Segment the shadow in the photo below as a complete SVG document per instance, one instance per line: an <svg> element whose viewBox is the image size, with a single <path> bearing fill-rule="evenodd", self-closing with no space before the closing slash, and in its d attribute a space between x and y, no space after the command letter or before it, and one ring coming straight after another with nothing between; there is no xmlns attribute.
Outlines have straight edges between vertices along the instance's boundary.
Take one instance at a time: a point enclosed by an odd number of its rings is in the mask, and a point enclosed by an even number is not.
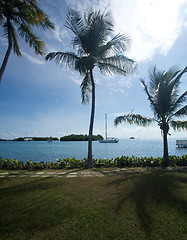
<svg viewBox="0 0 187 240"><path fill-rule="evenodd" d="M12 185L10 186L2 187L0 190L1 193L0 198L1 201L1 198L5 193L9 195L20 194L24 193L23 194L27 193L28 190L30 192L34 191L35 187L36 184L38 189L45 187L46 185L41 184L44 182L46 182L46 180L51 178L53 177L42 178L40 177L36 178L32 178L28 177L30 178L24 179L27 181L22 181L13 186ZM22 180L21 178L20 180Z"/></svg>
<svg viewBox="0 0 187 240"><path fill-rule="evenodd" d="M117 196L119 200L115 211L119 214L123 207L127 202L131 201L135 206L136 213L140 223L141 228L143 229L148 238L151 235L153 224L154 209L149 205L155 204L162 209L163 205L182 213L183 214L187 214L187 201L186 201L176 194L176 191L179 187L178 183L187 184L187 178L177 175L171 174L171 172L167 170L155 170L147 172L127 175L112 182L108 185L116 185L116 187L122 186L119 191ZM131 187L128 187L128 182L131 182ZM178 173L181 171L175 171Z"/></svg>
<svg viewBox="0 0 187 240"><path fill-rule="evenodd" d="M14 236L14 234L24 232L24 234L32 234L38 231L53 229L58 226L66 219L72 218L77 211L76 204L78 196L76 194L76 187L80 185L76 184L80 179L70 179L65 177L59 178L52 175L48 177L41 177L33 178L29 177L21 178L8 178L3 180L4 184L0 188L0 239L6 239L5 234ZM86 169L69 169L63 176L77 172L83 171ZM31 239L27 237L23 239ZM75 192L71 188L74 188ZM68 199L74 199L71 201Z"/></svg>
<svg viewBox="0 0 187 240"><path fill-rule="evenodd" d="M23 232L24 236L28 234L28 235L38 231L53 229L53 227L58 225L60 221L64 219L73 215L74 208L75 207L68 203L64 200L67 193L68 179L64 178L59 179L53 177L41 178L40 177L36 179L33 178L19 179L14 186L8 186L0 189L0 239L6 239L5 237L6 233L8 237L11 233L13 237L16 232ZM54 207L54 202L57 201L58 205Z"/></svg>

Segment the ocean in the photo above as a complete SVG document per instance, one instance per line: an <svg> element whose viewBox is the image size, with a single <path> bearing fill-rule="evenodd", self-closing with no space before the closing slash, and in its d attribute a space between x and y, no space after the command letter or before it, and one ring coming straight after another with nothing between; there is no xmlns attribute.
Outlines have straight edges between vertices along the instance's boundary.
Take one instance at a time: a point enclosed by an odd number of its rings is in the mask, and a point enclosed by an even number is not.
<svg viewBox="0 0 187 240"><path fill-rule="evenodd" d="M0 155L3 159L8 158L19 159L17 160L25 162L28 160L36 161L37 162L42 161L47 162L45 161L55 162L57 159L72 158L74 157L81 160L87 156L87 142L65 142L55 141L50 143L41 141L42 142L30 141L21 142L15 141L2 141L0 144ZM93 157L96 158L109 158L109 159L122 156L131 156L133 155L138 157L142 156L151 157L162 157L163 153L163 144L162 139L152 140L145 140L135 139L131 140L126 138L125 140L121 140L117 143L100 143L97 141L93 141ZM176 139L168 139L169 155L176 155L181 156L187 154L187 148L176 148Z"/></svg>

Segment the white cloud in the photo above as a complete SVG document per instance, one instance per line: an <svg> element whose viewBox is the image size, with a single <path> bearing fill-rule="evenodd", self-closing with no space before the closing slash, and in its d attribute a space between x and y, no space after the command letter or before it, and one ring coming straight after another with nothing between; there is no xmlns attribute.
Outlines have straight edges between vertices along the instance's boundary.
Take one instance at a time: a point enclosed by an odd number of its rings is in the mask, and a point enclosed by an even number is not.
<svg viewBox="0 0 187 240"><path fill-rule="evenodd" d="M54 45L47 43L46 42L46 47L47 53L52 52L60 51L60 49L59 49Z"/></svg>
<svg viewBox="0 0 187 240"><path fill-rule="evenodd" d="M60 43L64 43L64 39L68 37L69 39L69 34L67 30L65 29L64 24L59 25L61 24L59 24L55 21L54 20L55 26L55 30L53 30L53 32L55 39L59 41Z"/></svg>
<svg viewBox="0 0 187 240"><path fill-rule="evenodd" d="M175 41L179 35L183 24L182 20L179 14L179 10L182 4L187 2L186 0L172 0L174 1L166 0L165 1L159 0L155 0L149 1L143 0L125 1L121 1L117 0L117 2L111 2L111 7L114 17L115 22L116 30L125 33L131 37L132 41L131 49L129 52L130 57L131 57L138 61L148 60L152 58L155 53L166 55L171 48Z"/></svg>
<svg viewBox="0 0 187 240"><path fill-rule="evenodd" d="M120 88L129 88L131 86L131 82L132 78L131 76L127 77L120 77L118 81L118 84Z"/></svg>
<svg viewBox="0 0 187 240"><path fill-rule="evenodd" d="M96 79L96 85L101 85L106 87L111 90L111 95L113 95L113 93L120 93L124 94L129 87L131 86L131 82L132 78L131 76L124 76L120 77L115 75L109 76L104 76L100 73L97 74L99 74Z"/></svg>
<svg viewBox="0 0 187 240"><path fill-rule="evenodd" d="M187 5L187 0L149 0L132 0L134 1L126 0L97 0L93 1L89 0L85 1L81 0L80 1L74 0L66 0L67 4L71 7L75 8L79 11L84 11L88 8L97 9L111 9L113 15L115 26L116 33L120 32L130 37L132 41L131 47L128 53L129 56L139 62L149 60L157 53L164 55L166 55L172 47L177 38L179 37L182 27L186 25L185 19L183 19L180 11L183 4ZM185 11L186 13L186 8L183 8L183 15Z"/></svg>
<svg viewBox="0 0 187 240"><path fill-rule="evenodd" d="M45 62L44 60L41 60L37 58L33 57L28 54L24 52L22 52L22 56L23 54L29 61L33 63L42 65L46 63Z"/></svg>
<svg viewBox="0 0 187 240"><path fill-rule="evenodd" d="M6 38L0 37L0 44L3 46L8 46L8 41L7 43L8 40Z"/></svg>
<svg viewBox="0 0 187 240"><path fill-rule="evenodd" d="M83 76L80 76L78 72L73 71L69 69L67 69L68 74L66 75L67 79L68 79L79 85L80 85L83 79Z"/></svg>
<svg viewBox="0 0 187 240"><path fill-rule="evenodd" d="M106 0L78 0L80 1L74 0L66 0L67 5L71 8L77 10L81 12L84 11L88 9L98 9L96 10L104 9L108 9L110 6L110 1Z"/></svg>

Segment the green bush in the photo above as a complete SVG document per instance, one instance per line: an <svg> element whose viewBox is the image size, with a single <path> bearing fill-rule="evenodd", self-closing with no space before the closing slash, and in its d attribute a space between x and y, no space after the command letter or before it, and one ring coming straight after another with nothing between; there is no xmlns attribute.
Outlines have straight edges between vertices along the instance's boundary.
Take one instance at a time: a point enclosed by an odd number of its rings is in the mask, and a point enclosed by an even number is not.
<svg viewBox="0 0 187 240"><path fill-rule="evenodd" d="M0 169L13 170L19 169L28 170L51 169L68 169L81 168L85 168L86 166L87 159L85 158L82 160L78 160L74 158L58 159L54 162L43 162L45 161L38 162L34 162L31 160L26 161L26 163L21 162L16 159L7 159L7 157L4 161L0 156ZM98 168L103 167L109 168L110 167L117 167L121 168L126 167L153 167L151 168L157 167L161 167L163 163L163 158L144 157L144 156L140 157L136 157L132 155L131 157L127 156L124 156L118 157L114 159L109 159L103 158L105 159L98 158L100 159L94 159L93 157L93 163L94 167ZM174 155L169 157L170 165L171 167L182 166L187 166L187 153L186 155L180 156L176 156Z"/></svg>

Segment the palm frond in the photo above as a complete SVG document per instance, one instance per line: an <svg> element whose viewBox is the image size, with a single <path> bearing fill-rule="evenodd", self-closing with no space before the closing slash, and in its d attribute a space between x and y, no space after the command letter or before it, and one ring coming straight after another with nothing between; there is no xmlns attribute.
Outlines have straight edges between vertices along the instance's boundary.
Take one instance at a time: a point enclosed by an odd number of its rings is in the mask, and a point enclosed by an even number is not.
<svg viewBox="0 0 187 240"><path fill-rule="evenodd" d="M83 20L80 15L77 11L70 9L72 10L69 10L66 16L65 28L66 26L69 29L77 36L78 30L83 29L84 29L84 24Z"/></svg>
<svg viewBox="0 0 187 240"><path fill-rule="evenodd" d="M172 109L171 110L173 111L178 107L176 103L179 103L178 99L177 101L178 95L178 87L180 83L180 80L182 76L186 71L187 73L187 67L182 71L178 71L174 72L170 79L170 83L168 85L168 93L171 97L170 96L171 101L170 101L171 103L170 104ZM180 103L182 99L183 102L183 97L180 98ZM170 73L168 72L167 72L168 74Z"/></svg>
<svg viewBox="0 0 187 240"><path fill-rule="evenodd" d="M21 54L18 42L17 37L16 31L14 27L13 29L13 25L12 27L11 34L13 42L13 46L14 52L15 52L17 56L21 56Z"/></svg>
<svg viewBox="0 0 187 240"><path fill-rule="evenodd" d="M186 100L187 96L187 91L186 91L177 99L175 104L177 105L182 103Z"/></svg>
<svg viewBox="0 0 187 240"><path fill-rule="evenodd" d="M91 60L93 60L88 58L90 57L82 57L81 59L81 57L76 61L75 66L75 70L78 71L79 71L80 75L85 75L87 72L88 71L92 68L93 65Z"/></svg>
<svg viewBox="0 0 187 240"><path fill-rule="evenodd" d="M90 13L86 14L85 13L85 17L88 19L87 23L87 27L92 26L92 24L96 21L97 23L98 19L103 22L103 24L102 22L104 28L103 30L109 33L113 32L113 27L114 29L112 14L110 10L108 11L104 10L104 11L97 10L99 11L93 11L95 12L90 11ZM86 17L87 16L89 17Z"/></svg>
<svg viewBox="0 0 187 240"><path fill-rule="evenodd" d="M98 47L96 52L96 56L99 57L107 57L114 54L120 54L125 51L130 40L129 39L129 38L124 35L117 34L110 40L105 44Z"/></svg>
<svg viewBox="0 0 187 240"><path fill-rule="evenodd" d="M180 80L183 74L187 72L187 66L181 71L180 72L176 77L174 81L175 81L175 85L176 85L181 82L180 81Z"/></svg>
<svg viewBox="0 0 187 240"><path fill-rule="evenodd" d="M72 42L72 46L76 49L77 48L82 48L84 53L84 54L88 55L91 54L92 56L96 56L98 52L97 51L100 46L104 45L107 40L109 35L113 30L113 25L112 21L111 14L110 12L92 11L85 14L84 17L81 17L80 14L75 11L71 10L68 14L67 17L66 24L65 26L71 30L74 34L75 36Z"/></svg>
<svg viewBox="0 0 187 240"><path fill-rule="evenodd" d="M47 55L45 58L46 61L50 61L53 60L57 63L55 64L64 64L71 69L75 69L75 66L76 62L79 58L75 53L71 52L52 52L48 54Z"/></svg>
<svg viewBox="0 0 187 240"><path fill-rule="evenodd" d="M157 71L156 64L154 67L149 69L149 90L152 95L155 93L156 90L157 92L158 86L160 83L160 79L163 78L163 73L159 71Z"/></svg>
<svg viewBox="0 0 187 240"><path fill-rule="evenodd" d="M17 56L21 56L21 54L18 43L17 38L16 30L13 25L12 25L10 21L9 20L9 24L7 24L7 22L3 25L3 29L5 33L5 35L9 40L9 36L10 37L13 44L13 49ZM7 35L11 34L10 35L10 36Z"/></svg>
<svg viewBox="0 0 187 240"><path fill-rule="evenodd" d="M187 105L183 107L173 114L172 116L177 117L182 117L187 116Z"/></svg>
<svg viewBox="0 0 187 240"><path fill-rule="evenodd" d="M102 13L100 11L96 11L92 16L92 20L86 35L85 41L89 41L87 42L85 42L85 44L87 52L88 53L92 54L93 56L97 56L97 51L99 47L105 45L106 41L108 40L109 34L113 32L113 26L111 14L110 12L104 13L106 12Z"/></svg>
<svg viewBox="0 0 187 240"><path fill-rule="evenodd" d="M117 117L114 121L114 125L116 126L120 123L125 122L123 123L133 124L141 126L148 126L152 124L155 120L151 118L146 117L138 114L130 114L126 115Z"/></svg>
<svg viewBox="0 0 187 240"><path fill-rule="evenodd" d="M183 103L186 101L187 95L187 91L185 91L174 103L172 109L174 111L179 108L182 104Z"/></svg>
<svg viewBox="0 0 187 240"><path fill-rule="evenodd" d="M129 45L130 41L129 37L126 36L121 34L117 34L114 38L109 41L109 45L110 43L111 47L112 45L115 53L123 52L127 49L128 43Z"/></svg>
<svg viewBox="0 0 187 240"><path fill-rule="evenodd" d="M146 85L144 80L142 79L140 79L141 82L144 88L144 90L146 93L148 97L149 102L150 100L151 105L154 105L154 98L149 92L147 85Z"/></svg>
<svg viewBox="0 0 187 240"><path fill-rule="evenodd" d="M112 75L112 74L116 74L127 75L127 74L132 72L135 68L135 62L132 60L122 55L116 55L111 57L105 58L101 58L95 63L99 68L101 72L102 73Z"/></svg>
<svg viewBox="0 0 187 240"><path fill-rule="evenodd" d="M176 67L172 67L165 73L169 76L166 77L172 81L174 78L175 80L175 78L181 71L182 70L177 70L177 68Z"/></svg>
<svg viewBox="0 0 187 240"><path fill-rule="evenodd" d="M72 44L73 48L79 47L77 48L82 48L83 46L82 41L83 43L83 36L84 36L86 32L86 28L84 22L84 21L78 12L73 10L69 10L67 15L66 16L66 20L65 27L66 27L71 30L74 34L75 35L73 41L72 39Z"/></svg>
<svg viewBox="0 0 187 240"><path fill-rule="evenodd" d="M179 130L187 130L187 121L172 121L171 120L170 125L175 131L177 130L181 131Z"/></svg>
<svg viewBox="0 0 187 240"><path fill-rule="evenodd" d="M55 29L55 26L54 25L50 20L48 16L49 15L47 15L43 13L43 17L41 21L39 22L39 26L43 28L44 30L49 29Z"/></svg>
<svg viewBox="0 0 187 240"><path fill-rule="evenodd" d="M80 89L81 87L82 99L82 103L88 103L89 101L89 95L92 90L91 80L90 78L90 74L87 70L87 73L86 73L84 78L81 84Z"/></svg>
<svg viewBox="0 0 187 240"><path fill-rule="evenodd" d="M148 93L148 88L146 89L144 83L144 88L146 92L151 103L151 106L153 110L154 114L157 118L158 119L160 119L164 117L169 119L173 116L173 112L177 110L177 108L179 108L185 97L185 94L183 95L177 100L178 96L178 88L180 81L181 76L187 71L187 67L182 71L176 70L175 68L171 68L167 71L163 71L163 72L157 70L155 65L154 69L149 70L149 91ZM151 95L152 99L150 97Z"/></svg>
<svg viewBox="0 0 187 240"><path fill-rule="evenodd" d="M54 25L49 19L49 18L41 8L39 8L38 3L37 1L33 0L26 0L22 1L14 1L13 3L13 7L12 11L14 11L14 14L12 14L14 18L14 21L16 18L19 23L28 24L34 26L41 27L44 29L54 29Z"/></svg>
<svg viewBox="0 0 187 240"><path fill-rule="evenodd" d="M22 23L18 29L19 35L23 38L25 38L25 42L30 44L28 45L33 48L34 48L36 54L44 55L45 53L45 43L43 41L39 40L39 38L33 33L28 25L23 24Z"/></svg>

